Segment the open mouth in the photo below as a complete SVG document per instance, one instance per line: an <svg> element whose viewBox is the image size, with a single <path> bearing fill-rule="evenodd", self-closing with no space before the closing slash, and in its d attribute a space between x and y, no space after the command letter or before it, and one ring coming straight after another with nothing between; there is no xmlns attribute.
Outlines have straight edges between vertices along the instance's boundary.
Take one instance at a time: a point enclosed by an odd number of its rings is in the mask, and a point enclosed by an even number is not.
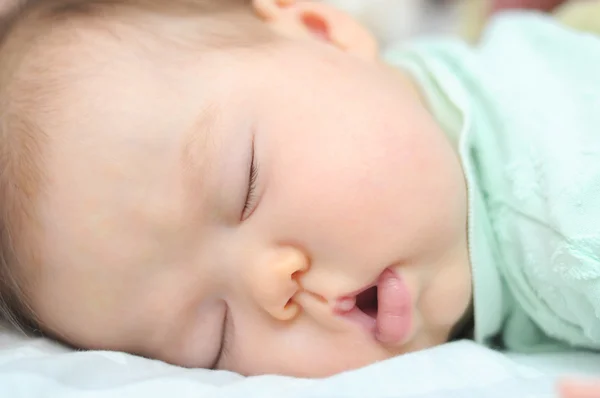
<svg viewBox="0 0 600 398"><path fill-rule="evenodd" d="M407 288L401 277L390 268L383 272L375 283L357 292L338 299L334 310L336 314L361 325L380 342L390 344L401 342L405 340L410 330L412 321L412 311L411 298Z"/></svg>
<svg viewBox="0 0 600 398"><path fill-rule="evenodd" d="M355 306L361 311L370 317L376 320L378 311L378 289L377 285L369 288L356 296L356 302Z"/></svg>

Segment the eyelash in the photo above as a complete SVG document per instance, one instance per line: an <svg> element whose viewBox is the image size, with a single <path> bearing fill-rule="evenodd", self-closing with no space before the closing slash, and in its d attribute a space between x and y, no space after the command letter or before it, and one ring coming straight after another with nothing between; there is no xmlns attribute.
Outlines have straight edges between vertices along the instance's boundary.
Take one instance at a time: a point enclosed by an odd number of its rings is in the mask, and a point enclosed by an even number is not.
<svg viewBox="0 0 600 398"><path fill-rule="evenodd" d="M256 187L257 183L258 173L258 167L255 160L255 146L253 140L252 146L252 150L250 170L248 189L246 198L242 214L243 219L248 217L247 212L251 210L255 200Z"/></svg>

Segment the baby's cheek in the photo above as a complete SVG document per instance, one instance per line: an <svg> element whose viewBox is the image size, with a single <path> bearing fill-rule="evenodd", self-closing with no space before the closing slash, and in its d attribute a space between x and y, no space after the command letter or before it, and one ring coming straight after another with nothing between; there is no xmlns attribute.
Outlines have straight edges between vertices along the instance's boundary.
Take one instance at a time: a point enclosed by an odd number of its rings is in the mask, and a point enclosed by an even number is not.
<svg viewBox="0 0 600 398"><path fill-rule="evenodd" d="M363 366L390 357L388 352L373 344L372 340L363 334L350 331L346 333L335 332L318 325L310 315L301 315L285 327L273 325L257 316L251 309L236 318L237 329L244 332L237 334L235 344L225 368L246 375L256 375L273 373L298 376L317 377L328 376L346 370Z"/></svg>
<svg viewBox="0 0 600 398"><path fill-rule="evenodd" d="M294 225L314 237L319 237L325 241L339 240L347 242L360 241L361 237L374 231L377 227L376 218L372 216L378 203L376 199L376 191L367 187L359 181L351 185L344 182L344 175L337 178L328 178L316 179L312 184L304 184L291 187L289 192L295 194L287 195L281 199L283 216Z"/></svg>

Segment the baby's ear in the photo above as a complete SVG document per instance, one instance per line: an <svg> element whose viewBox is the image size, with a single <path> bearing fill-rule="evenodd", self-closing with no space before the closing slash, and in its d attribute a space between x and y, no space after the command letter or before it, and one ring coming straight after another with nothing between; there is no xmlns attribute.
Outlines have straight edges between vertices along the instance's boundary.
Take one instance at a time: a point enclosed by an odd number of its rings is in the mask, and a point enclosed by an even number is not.
<svg viewBox="0 0 600 398"><path fill-rule="evenodd" d="M348 53L368 59L375 59L378 52L378 46L374 35L364 26L344 12L326 4L311 1L295 0L253 0L254 9L261 19L279 33L285 36L293 38L305 38L316 39L327 42Z"/></svg>

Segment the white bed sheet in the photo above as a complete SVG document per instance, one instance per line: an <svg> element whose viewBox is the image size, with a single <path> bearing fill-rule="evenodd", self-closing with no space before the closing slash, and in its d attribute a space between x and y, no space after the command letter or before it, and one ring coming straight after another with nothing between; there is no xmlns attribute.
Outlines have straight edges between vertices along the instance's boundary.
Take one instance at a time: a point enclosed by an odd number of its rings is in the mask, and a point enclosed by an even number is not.
<svg viewBox="0 0 600 398"><path fill-rule="evenodd" d="M2 331L0 335L0 398L38 397L76 398L219 397L229 398L270 397L371 397L375 398L400 397L470 397L552 397L556 376L566 374L600 375L600 355L585 353L568 353L534 356L506 355L489 350L470 342L459 342L379 363L363 369L320 380L308 380L271 376L245 378L231 373L184 369L120 353L98 352L75 352L43 339L27 340Z"/></svg>

